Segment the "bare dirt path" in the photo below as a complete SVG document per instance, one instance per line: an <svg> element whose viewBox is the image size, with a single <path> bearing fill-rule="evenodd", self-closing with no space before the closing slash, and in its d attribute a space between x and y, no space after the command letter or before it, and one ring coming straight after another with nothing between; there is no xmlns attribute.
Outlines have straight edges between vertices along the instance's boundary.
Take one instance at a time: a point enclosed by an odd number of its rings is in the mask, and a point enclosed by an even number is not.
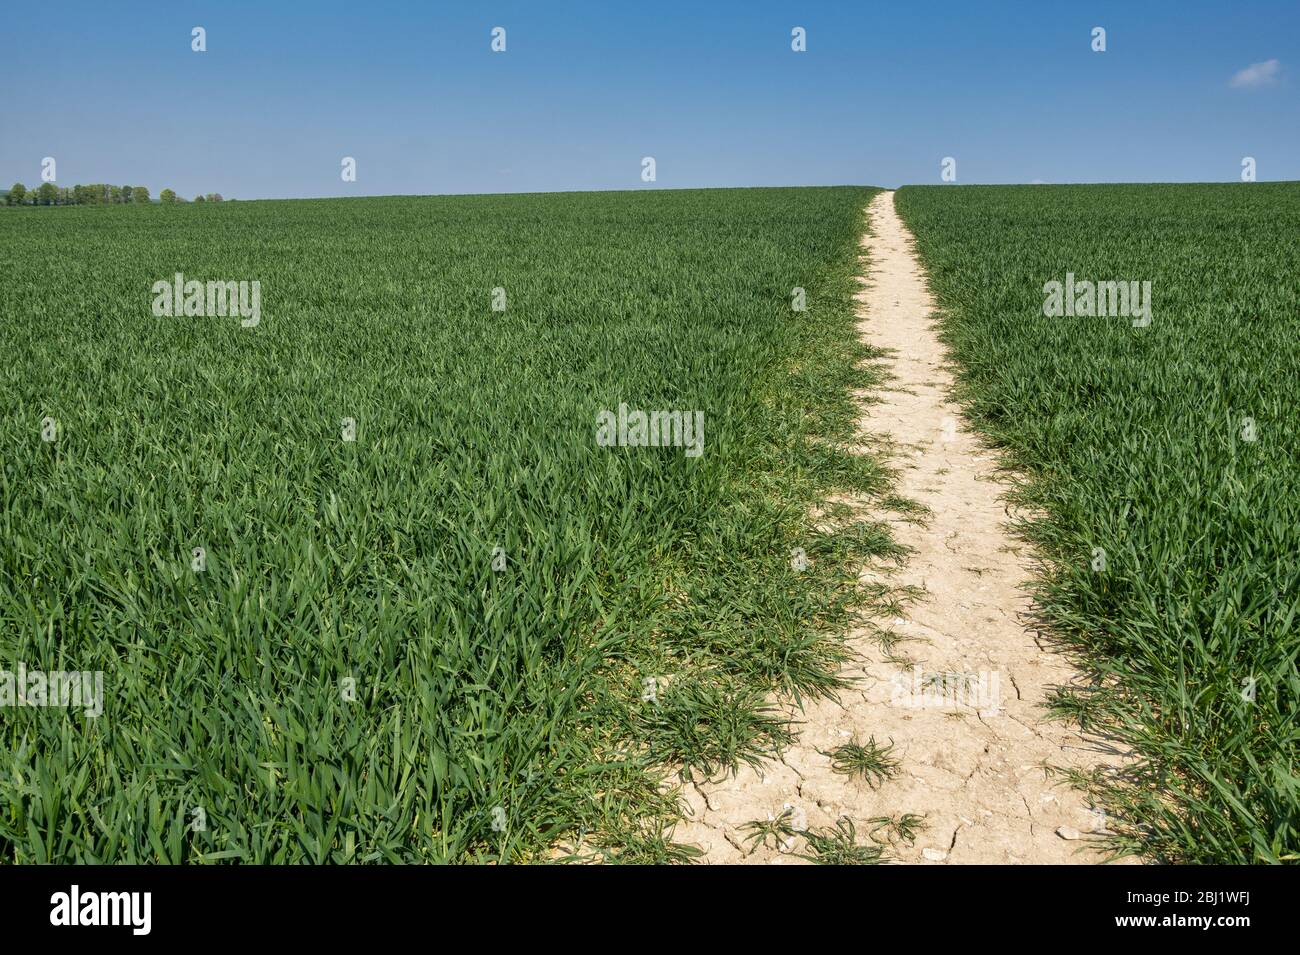
<svg viewBox="0 0 1300 955"><path fill-rule="evenodd" d="M900 616L875 622L904 639L888 650L869 626L851 635L850 644L863 660L846 672L856 683L835 701L818 701L790 714L799 722L800 737L780 762L686 789L689 816L674 838L701 847L712 863L793 861L807 849L801 836L757 846L746 840L745 823L778 817L787 808L794 826L823 831L845 815L855 823L858 842L870 845L871 819L908 813L925 816L925 827L911 844L897 839L885 849L889 860L928 863L1084 863L1102 861L1091 834L1102 831L1106 820L1043 765L1085 768L1111 759L1104 749L1061 722L1046 723L1042 703L1052 686L1068 683L1074 675L1066 661L1041 645L1025 614L1030 605L1023 589L1030 573L1028 547L1009 535L996 456L963 428L958 408L945 398L952 384L946 353L932 326L934 306L907 230L895 212L892 192L882 192L870 204L870 233L862 239L870 270L858 299L863 339L890 352L883 364L893 377L874 403L864 405L860 431L866 445L889 448L889 464L898 471L900 494L930 509L924 524L891 518L896 538L913 551L901 568L866 568L863 580L886 580L921 591ZM892 743L897 772L878 786L834 772L828 752L848 742L868 743L873 737L879 745Z"/></svg>

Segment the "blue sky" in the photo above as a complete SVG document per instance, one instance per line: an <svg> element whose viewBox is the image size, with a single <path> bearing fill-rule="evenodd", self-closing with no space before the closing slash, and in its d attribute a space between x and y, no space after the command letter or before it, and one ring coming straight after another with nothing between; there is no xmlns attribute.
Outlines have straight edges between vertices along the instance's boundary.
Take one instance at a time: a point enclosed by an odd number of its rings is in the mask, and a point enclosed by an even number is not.
<svg viewBox="0 0 1300 955"><path fill-rule="evenodd" d="M1225 181L1238 179L1242 156L1256 157L1259 180L1300 179L1300 2L984 3L563 3L314 2L305 4L144 2L115 7L98 2L49 4L10 18L0 37L0 182L38 184L42 157L56 157L59 183L112 182L247 198L854 183L889 186L938 181L942 157L956 157L958 182ZM640 179L642 156L654 156L658 179L650 185ZM1237 72L1271 60L1250 83L1231 85ZM506 28L507 52L490 52L492 27ZM191 51L192 27L207 29L207 53ZM343 156L357 159L357 182L340 180ZM789 48L794 26L807 30L807 52ZM1089 48L1095 25L1107 30L1106 53Z"/></svg>

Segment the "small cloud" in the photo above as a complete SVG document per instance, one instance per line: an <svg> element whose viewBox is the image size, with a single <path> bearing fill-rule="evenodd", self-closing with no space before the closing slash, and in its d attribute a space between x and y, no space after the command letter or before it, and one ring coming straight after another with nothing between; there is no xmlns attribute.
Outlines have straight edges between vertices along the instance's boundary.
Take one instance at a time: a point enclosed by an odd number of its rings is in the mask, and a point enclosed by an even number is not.
<svg viewBox="0 0 1300 955"><path fill-rule="evenodd" d="M1273 85L1277 80L1280 73L1280 62L1276 59L1270 59L1262 62L1253 64L1237 72L1230 81L1229 85L1233 88L1256 88Z"/></svg>

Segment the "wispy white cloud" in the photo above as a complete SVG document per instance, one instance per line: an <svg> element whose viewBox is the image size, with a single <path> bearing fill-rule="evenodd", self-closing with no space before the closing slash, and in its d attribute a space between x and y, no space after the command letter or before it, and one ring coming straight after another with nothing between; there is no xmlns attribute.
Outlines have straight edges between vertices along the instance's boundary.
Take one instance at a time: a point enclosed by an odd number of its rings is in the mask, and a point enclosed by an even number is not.
<svg viewBox="0 0 1300 955"><path fill-rule="evenodd" d="M1258 63L1252 64L1236 73L1230 81L1229 85L1234 88L1255 88L1273 85L1277 80L1280 74L1280 62L1276 59L1271 59Z"/></svg>

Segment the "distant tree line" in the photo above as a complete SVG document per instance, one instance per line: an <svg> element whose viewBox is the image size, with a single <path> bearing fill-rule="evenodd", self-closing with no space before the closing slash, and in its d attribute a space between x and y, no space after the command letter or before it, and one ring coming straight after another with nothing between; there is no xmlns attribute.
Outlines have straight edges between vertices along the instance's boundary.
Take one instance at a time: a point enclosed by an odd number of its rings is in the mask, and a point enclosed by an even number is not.
<svg viewBox="0 0 1300 955"><path fill-rule="evenodd" d="M152 201L150 191L146 186L140 186L99 184L75 185L71 188L57 187L54 183L44 182L39 187L30 190L21 183L15 183L6 193L0 193L0 204L13 206L20 205L79 205L146 204ZM159 201L166 204L186 201L169 188L164 188L159 195ZM218 192L195 196L194 202L220 202L224 199Z"/></svg>

